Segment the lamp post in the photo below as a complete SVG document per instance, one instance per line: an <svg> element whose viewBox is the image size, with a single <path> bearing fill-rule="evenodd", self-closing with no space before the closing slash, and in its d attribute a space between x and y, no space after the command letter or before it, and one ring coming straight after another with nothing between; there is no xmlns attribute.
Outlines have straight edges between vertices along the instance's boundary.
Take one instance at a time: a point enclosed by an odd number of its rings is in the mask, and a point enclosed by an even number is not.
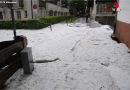
<svg viewBox="0 0 130 90"><path fill-rule="evenodd" d="M118 4L119 0L116 0L118 1L114 3L115 11L116 9L115 16L114 29L113 33L115 36L116 30L117 18L117 13L118 15L117 9L119 6L119 2Z"/></svg>
<svg viewBox="0 0 130 90"><path fill-rule="evenodd" d="M12 23L14 36L14 40L16 37L16 27L14 15L13 4L11 4L11 13Z"/></svg>
<svg viewBox="0 0 130 90"><path fill-rule="evenodd" d="M14 1L10 0L10 2L6 0L2 0L1 4L2 3L3 4L3 8L7 6L6 4L9 4L11 12L12 23L14 36L14 40L16 37L16 28L14 15L13 4L18 3L16 2L12 2Z"/></svg>
<svg viewBox="0 0 130 90"><path fill-rule="evenodd" d="M32 20L34 16L33 15L33 8L32 4L33 4L32 0L31 1L31 8Z"/></svg>
<svg viewBox="0 0 130 90"><path fill-rule="evenodd" d="M78 14L77 9L77 3L74 3L74 5L73 10L74 8L73 12L75 16L77 16L77 12Z"/></svg>
<svg viewBox="0 0 130 90"><path fill-rule="evenodd" d="M119 2L118 4L119 0L117 0L117 3L116 1L114 5L116 9L114 10L116 10L115 15L114 30L111 36L111 38L119 43L120 43L120 41L116 36L116 30L117 18L117 13L118 15L117 9L119 6Z"/></svg>

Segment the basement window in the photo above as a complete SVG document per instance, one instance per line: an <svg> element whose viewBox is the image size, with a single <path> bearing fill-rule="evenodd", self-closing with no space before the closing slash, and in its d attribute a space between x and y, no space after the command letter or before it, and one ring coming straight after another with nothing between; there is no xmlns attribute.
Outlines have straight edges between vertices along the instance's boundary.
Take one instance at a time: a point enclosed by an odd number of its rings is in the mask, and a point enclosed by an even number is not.
<svg viewBox="0 0 130 90"><path fill-rule="evenodd" d="M25 18L29 17L28 16L27 11L25 11Z"/></svg>
<svg viewBox="0 0 130 90"><path fill-rule="evenodd" d="M1 11L0 13L0 19L2 20L3 19L3 15Z"/></svg>
<svg viewBox="0 0 130 90"><path fill-rule="evenodd" d="M17 19L21 19L21 12L19 11L15 12L17 13Z"/></svg>

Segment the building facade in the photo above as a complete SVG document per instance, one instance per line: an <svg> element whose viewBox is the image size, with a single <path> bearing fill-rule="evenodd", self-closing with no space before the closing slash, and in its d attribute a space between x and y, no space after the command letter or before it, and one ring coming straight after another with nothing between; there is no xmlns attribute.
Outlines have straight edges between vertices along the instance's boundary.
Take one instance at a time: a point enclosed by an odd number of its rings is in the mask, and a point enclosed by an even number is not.
<svg viewBox="0 0 130 90"><path fill-rule="evenodd" d="M117 19L116 32L115 31L116 36L120 41L124 43L130 48L130 7L129 3L130 5L130 0L119 0L119 7L121 11L118 12Z"/></svg>
<svg viewBox="0 0 130 90"><path fill-rule="evenodd" d="M69 9L63 7L62 8L60 3L60 5L51 3L49 2L44 1L46 0L13 0L13 2L18 2L15 4L13 4L14 14L16 20L23 20L36 19L40 19L41 17L48 16L62 16L69 15ZM5 3L0 5L0 20L11 20L11 12L9 4L7 2L9 2L9 0L7 1L8 0L3 0L6 1L6 4Z"/></svg>
<svg viewBox="0 0 130 90"><path fill-rule="evenodd" d="M14 14L16 20L23 20L32 19L32 13L31 6L32 8L31 3L32 3L31 0L13 0L13 2L17 2L13 4ZM11 20L11 12L10 8L11 8L9 5L9 3L3 3L2 5L4 6L0 7L0 14L1 12L0 17L4 17L2 18L0 18L0 20ZM9 0L8 1L6 0L3 1L10 2Z"/></svg>
<svg viewBox="0 0 130 90"><path fill-rule="evenodd" d="M110 26L115 27L113 26L115 22L116 13L114 12L116 9L114 11L114 3L118 0L93 0L93 7L89 9L92 9L90 10L91 18L97 21L102 24L112 25Z"/></svg>

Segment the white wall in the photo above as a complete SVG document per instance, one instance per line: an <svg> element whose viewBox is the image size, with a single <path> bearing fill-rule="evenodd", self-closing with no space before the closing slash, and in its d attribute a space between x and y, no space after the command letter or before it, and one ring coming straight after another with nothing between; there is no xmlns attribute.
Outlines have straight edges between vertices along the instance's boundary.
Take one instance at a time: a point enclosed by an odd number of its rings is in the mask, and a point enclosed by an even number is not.
<svg viewBox="0 0 130 90"><path fill-rule="evenodd" d="M62 8L59 6L49 3L47 3L47 8L46 6L47 10L46 11L44 7L40 8L42 7L38 7L39 8L37 10L33 10L33 19L38 19L44 16L48 16L49 9L50 10L51 10L59 12L64 12L65 14L65 12L69 13L69 9L63 8ZM17 15L17 13L15 12L20 11L21 13L21 19L19 20L25 20L32 19L31 3L31 0L24 0L24 7L23 8L19 8L19 4L15 4L12 6L15 8L14 12L15 20L18 20ZM0 10L3 14L3 18L5 18L2 20L11 20L11 13L9 12L11 12L9 8L4 8L7 10L5 10L2 8L0 8ZM39 6L39 0L32 0L32 4L34 5L35 4L38 6ZM27 11L27 17L25 17L25 11ZM17 3L19 2L17 0L13 0L13 1L17 1ZM5 13L2 12L6 11L5 12Z"/></svg>
<svg viewBox="0 0 130 90"><path fill-rule="evenodd" d="M117 20L118 19L120 21L125 22L130 24L130 0L119 0L119 6L121 10L122 11L118 12Z"/></svg>
<svg viewBox="0 0 130 90"><path fill-rule="evenodd" d="M48 11L50 10L57 11L61 11L61 7L58 6L50 3L47 3L46 7Z"/></svg>
<svg viewBox="0 0 130 90"><path fill-rule="evenodd" d="M30 4L31 0L24 0L24 7L22 9L18 9L14 10L15 18L17 21L17 13L15 12L20 11L21 13L21 20L25 20L32 19L31 6L31 2ZM27 11L27 17L25 17L25 11ZM17 8L19 8L18 3L16 7Z"/></svg>
<svg viewBox="0 0 130 90"><path fill-rule="evenodd" d="M17 13L15 12L20 11L21 13L21 20L23 20L32 19L31 6L31 2L30 4L31 0L24 0L24 7L22 9L20 8L19 7L18 1L17 0L13 0L13 1L17 1L17 4L13 4L14 10L15 21L16 19L17 21ZM5 9L1 8L0 9L1 12L2 10L3 14L4 19L2 20L11 20L11 12L10 8L7 8L6 6L5 10L6 8L5 13L4 15L4 10ZM27 11L27 19L25 16L25 11Z"/></svg>
<svg viewBox="0 0 130 90"><path fill-rule="evenodd" d="M22 17L25 19L32 19L32 15L31 6L31 0L24 0L24 11L26 10L27 12L27 18ZM24 15L22 16L25 16L25 14L23 11Z"/></svg>
<svg viewBox="0 0 130 90"><path fill-rule="evenodd" d="M46 8L49 13L49 10L58 11L56 12L61 12L65 13L65 12L69 13L69 9L61 7L60 6L49 3L46 4L47 7Z"/></svg>

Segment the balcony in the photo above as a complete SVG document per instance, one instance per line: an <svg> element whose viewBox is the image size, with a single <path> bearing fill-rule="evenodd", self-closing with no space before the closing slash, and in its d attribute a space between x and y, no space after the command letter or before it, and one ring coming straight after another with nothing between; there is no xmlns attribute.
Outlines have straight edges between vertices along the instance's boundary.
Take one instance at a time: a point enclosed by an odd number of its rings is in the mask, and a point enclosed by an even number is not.
<svg viewBox="0 0 130 90"><path fill-rule="evenodd" d="M108 2L104 3L100 2L102 3L97 3L97 8L96 12L97 10L96 16L115 16L116 12L116 8L113 7L114 3L112 2Z"/></svg>
<svg viewBox="0 0 130 90"><path fill-rule="evenodd" d="M118 0L96 0L96 3L107 2L116 2Z"/></svg>
<svg viewBox="0 0 130 90"><path fill-rule="evenodd" d="M1 4L0 2L0 8L5 8L3 7L11 8L13 5L11 3L7 3L12 1L10 0L1 0L3 1L0 0Z"/></svg>

